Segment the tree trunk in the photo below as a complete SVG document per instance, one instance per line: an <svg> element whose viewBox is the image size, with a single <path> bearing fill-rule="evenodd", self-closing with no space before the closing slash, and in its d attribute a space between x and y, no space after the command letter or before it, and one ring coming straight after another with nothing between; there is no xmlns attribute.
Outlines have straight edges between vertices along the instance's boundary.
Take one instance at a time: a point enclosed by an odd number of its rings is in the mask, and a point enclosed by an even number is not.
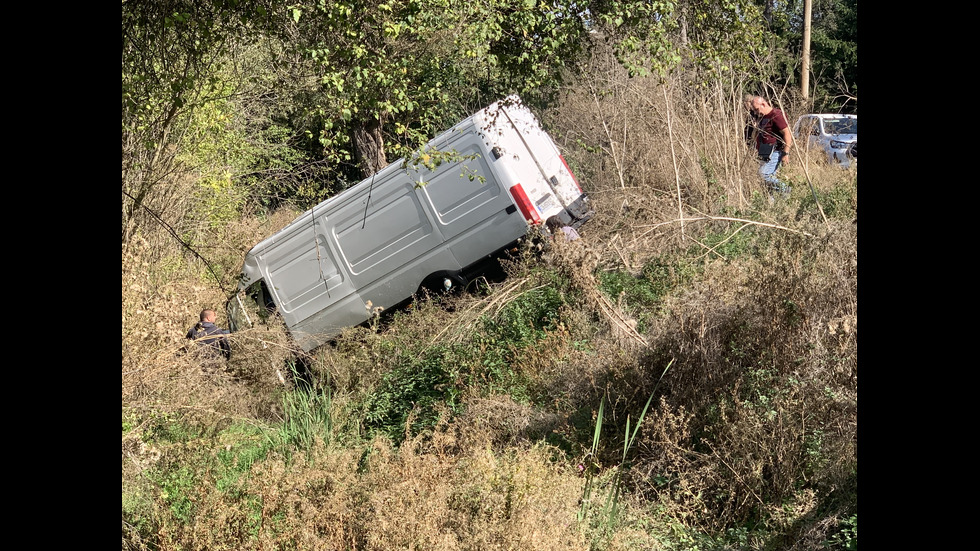
<svg viewBox="0 0 980 551"><path fill-rule="evenodd" d="M680 40L682 45L686 47L688 44L687 30L688 28L686 16L687 12L686 5L682 10L679 18L680 28Z"/></svg>
<svg viewBox="0 0 980 551"><path fill-rule="evenodd" d="M763 16L766 22L770 25L772 24L774 10L775 8L774 4L776 0L766 0L764 4L763 11Z"/></svg>
<svg viewBox="0 0 980 551"><path fill-rule="evenodd" d="M380 121L374 117L366 121L356 121L352 133L355 152L355 158L364 179L376 173L388 164L384 150Z"/></svg>

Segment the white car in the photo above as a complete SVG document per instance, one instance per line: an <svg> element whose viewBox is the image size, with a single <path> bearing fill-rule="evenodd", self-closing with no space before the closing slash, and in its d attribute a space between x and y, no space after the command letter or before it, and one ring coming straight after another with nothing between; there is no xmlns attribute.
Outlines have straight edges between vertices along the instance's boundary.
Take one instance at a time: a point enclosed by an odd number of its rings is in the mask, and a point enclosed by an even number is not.
<svg viewBox="0 0 980 551"><path fill-rule="evenodd" d="M857 116L845 114L808 114L800 117L794 126L793 131L794 137L799 142L797 146L811 149L818 149L824 151L829 163L838 163L845 168L850 167L852 161L856 160L857 128ZM803 136L808 136L807 143L803 143Z"/></svg>

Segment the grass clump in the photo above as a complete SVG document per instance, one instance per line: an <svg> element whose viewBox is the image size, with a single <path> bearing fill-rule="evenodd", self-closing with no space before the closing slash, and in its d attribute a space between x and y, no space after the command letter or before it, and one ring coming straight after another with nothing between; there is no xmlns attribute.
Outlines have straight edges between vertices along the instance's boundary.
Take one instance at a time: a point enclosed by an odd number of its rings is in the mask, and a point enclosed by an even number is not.
<svg viewBox="0 0 980 551"><path fill-rule="evenodd" d="M334 435L334 414L332 410L332 392L330 388L320 389L302 384L290 392L283 393L283 403L284 419L274 432L271 438L283 454L288 456L292 449L307 450L316 445L327 445L332 442Z"/></svg>
<svg viewBox="0 0 980 551"><path fill-rule="evenodd" d="M600 271L597 278L601 291L622 309L637 319L637 331L644 332L648 330L650 321L663 314L661 302L669 293L691 281L698 271L697 267L680 258L671 258L665 255L655 258L643 265L638 276L627 271L615 269Z"/></svg>

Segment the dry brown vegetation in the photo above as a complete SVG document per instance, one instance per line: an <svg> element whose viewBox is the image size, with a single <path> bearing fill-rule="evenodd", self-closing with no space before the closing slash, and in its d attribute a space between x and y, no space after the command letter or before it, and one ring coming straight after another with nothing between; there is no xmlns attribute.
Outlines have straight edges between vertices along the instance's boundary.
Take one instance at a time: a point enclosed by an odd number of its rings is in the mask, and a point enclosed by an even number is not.
<svg viewBox="0 0 980 551"><path fill-rule="evenodd" d="M174 181L156 201L166 221L210 263L203 263L160 225L148 224L122 247L123 549L539 549L814 549L826 547L847 516L856 514L857 352L856 167L847 172L800 156L780 172L794 184L792 197L770 205L763 195L756 162L742 141L741 84L693 93L687 83L625 78L598 59L588 78L568 87L558 107L540 114L593 200L597 216L580 230L585 239L512 263L508 279L459 298L423 301L375 326L354 328L314 353L310 363L317 389L330 388L331 429L311 446L273 446L273 435L289 416L282 399L295 388L287 366L294 354L281 327L254 328L233 336L234 356L223 372L203 373L182 338L202 307L222 307L245 251L299 214L286 208L268 218L195 226L186 221L195 191L193 179ZM400 439L371 429L369 405L410 357L421 361L433 351L454 376L452 398L411 412ZM542 289L553 289L562 304L553 322L537 328L532 341L490 342L486 324ZM667 290L652 304L625 290L615 295L604 278L616 274ZM622 438L652 394L655 398L625 463ZM590 454L597 407L605 396L608 410L599 453ZM601 508L621 475L620 514L611 522ZM588 476L597 484L592 501L580 503ZM802 113L789 98L779 98L790 120ZM486 368L492 352L506 361Z"/></svg>

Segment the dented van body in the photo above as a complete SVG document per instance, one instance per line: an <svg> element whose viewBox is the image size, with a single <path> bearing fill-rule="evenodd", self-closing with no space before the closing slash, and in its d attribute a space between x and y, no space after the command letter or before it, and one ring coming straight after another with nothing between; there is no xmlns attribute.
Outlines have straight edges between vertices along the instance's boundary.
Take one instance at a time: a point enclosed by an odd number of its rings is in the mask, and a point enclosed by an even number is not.
<svg viewBox="0 0 980 551"><path fill-rule="evenodd" d="M451 160L437 165L396 161L373 176L311 208L277 233L257 244L246 255L237 294L228 301L229 325L234 332L252 324L255 311L279 314L298 346L307 352L337 336L343 329L369 320L376 311L403 303L429 283L465 284L483 261L516 244L532 228L556 214L567 226L578 227L592 216L588 200L550 136L515 95L483 109L430 141L423 151L453 152Z"/></svg>

